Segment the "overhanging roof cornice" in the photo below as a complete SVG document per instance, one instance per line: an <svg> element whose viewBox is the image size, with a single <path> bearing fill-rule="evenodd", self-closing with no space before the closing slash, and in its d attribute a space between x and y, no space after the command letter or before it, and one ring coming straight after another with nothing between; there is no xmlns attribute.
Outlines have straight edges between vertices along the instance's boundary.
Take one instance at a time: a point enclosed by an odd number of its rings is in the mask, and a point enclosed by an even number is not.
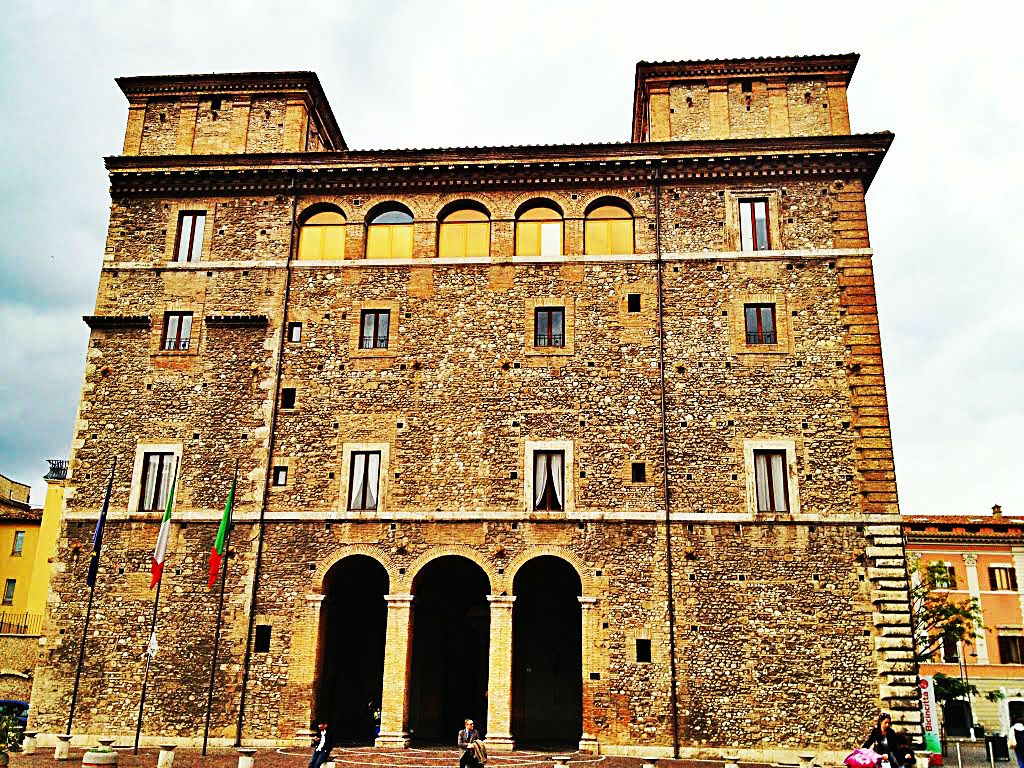
<svg viewBox="0 0 1024 768"><path fill-rule="evenodd" d="M162 156L116 156L106 158L113 194L189 193L228 194L336 188L359 189L398 187L409 188L467 184L480 188L501 188L517 184L569 184L598 182L645 183L657 177L665 180L856 175L868 186L894 137L889 132L848 136L791 137L673 142L395 150L369 150L325 153Z"/></svg>

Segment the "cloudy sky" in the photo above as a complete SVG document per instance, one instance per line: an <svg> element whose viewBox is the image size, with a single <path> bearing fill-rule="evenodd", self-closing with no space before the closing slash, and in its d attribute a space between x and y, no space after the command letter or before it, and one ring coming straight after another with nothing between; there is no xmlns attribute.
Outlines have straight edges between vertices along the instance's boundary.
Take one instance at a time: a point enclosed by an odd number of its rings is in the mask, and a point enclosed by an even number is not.
<svg viewBox="0 0 1024 768"><path fill-rule="evenodd" d="M874 2L839 3L731 2L442 2L232 2L176 0L119 2L5 0L0 28L0 185L0 341L0 473L33 485L33 502L43 503L45 458L66 457L80 388L87 331L80 317L92 311L107 222L108 187L101 157L120 152L128 107L112 79L118 75L305 69L317 71L350 146L357 148L580 142L628 139L634 66L639 61L859 51L862 56L849 95L854 132L893 130L897 138L868 196L901 505L905 513L982 513L998 501L1008 513L1024 514L1024 457L1018 453L1024 431L1024 238L1024 103L1021 98L1024 61L1017 28L1004 13L1010 3Z"/></svg>

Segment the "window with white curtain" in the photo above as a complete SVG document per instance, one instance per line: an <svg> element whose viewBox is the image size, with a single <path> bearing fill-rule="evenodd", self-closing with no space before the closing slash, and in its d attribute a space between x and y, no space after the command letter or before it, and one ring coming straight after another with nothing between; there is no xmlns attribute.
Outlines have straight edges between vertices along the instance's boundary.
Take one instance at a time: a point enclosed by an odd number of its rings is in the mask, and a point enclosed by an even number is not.
<svg viewBox="0 0 1024 768"><path fill-rule="evenodd" d="M533 509L539 511L563 511L565 504L565 451L534 451L534 462Z"/></svg>
<svg viewBox="0 0 1024 768"><path fill-rule="evenodd" d="M757 512L788 512L788 496L786 452L782 450L754 450L755 483L757 506Z"/></svg>
<svg viewBox="0 0 1024 768"><path fill-rule="evenodd" d="M172 483L174 479L175 463L175 455L170 452L146 452L143 457L139 511L162 511L166 505Z"/></svg>
<svg viewBox="0 0 1024 768"><path fill-rule="evenodd" d="M379 497L381 458L381 451L353 451L351 455L348 510L357 511L374 511L378 509Z"/></svg>

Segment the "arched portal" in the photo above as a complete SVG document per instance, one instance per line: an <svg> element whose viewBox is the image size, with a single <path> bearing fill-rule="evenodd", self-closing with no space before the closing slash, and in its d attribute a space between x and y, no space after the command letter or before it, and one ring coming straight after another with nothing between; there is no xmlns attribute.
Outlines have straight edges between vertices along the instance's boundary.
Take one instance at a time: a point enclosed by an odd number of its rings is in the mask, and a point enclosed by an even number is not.
<svg viewBox="0 0 1024 768"><path fill-rule="evenodd" d="M572 565L555 556L543 555L528 561L516 573L513 588L516 599L513 612L512 733L518 746L576 748L582 735L582 608L578 599L581 594L581 579Z"/></svg>
<svg viewBox="0 0 1024 768"><path fill-rule="evenodd" d="M489 632L488 577L479 566L466 558L458 556L444 556L428 562L413 580L412 674L410 687L409 720L410 736L418 743L453 743L465 718L474 718L478 730L484 731L487 720L487 701Z"/></svg>
<svg viewBox="0 0 1024 768"><path fill-rule="evenodd" d="M321 608L320 660L316 689L314 713L316 722L328 722L334 728L335 738L342 743L372 744L375 736L374 710L381 702L384 661L387 608L384 596L388 592L389 582L385 568L374 559L364 555L352 555L342 559L329 570L324 579L324 599Z"/></svg>

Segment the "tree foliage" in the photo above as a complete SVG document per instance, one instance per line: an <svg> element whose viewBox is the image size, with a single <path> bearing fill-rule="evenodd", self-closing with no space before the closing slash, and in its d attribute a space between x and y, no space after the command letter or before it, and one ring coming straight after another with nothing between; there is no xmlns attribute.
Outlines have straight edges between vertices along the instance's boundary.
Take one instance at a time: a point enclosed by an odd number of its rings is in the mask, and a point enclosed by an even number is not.
<svg viewBox="0 0 1024 768"><path fill-rule="evenodd" d="M935 696L936 700L941 703L952 700L963 699L969 696L976 696L978 691L975 685L968 683L961 679L948 676L942 673L936 673L933 677Z"/></svg>
<svg viewBox="0 0 1024 768"><path fill-rule="evenodd" d="M935 562L923 563L919 556L909 556L911 620L916 641L915 646L918 664L933 661L940 655L944 643L972 644L978 632L983 629L981 609L976 599L956 600L948 590L951 586L949 572L944 564Z"/></svg>

